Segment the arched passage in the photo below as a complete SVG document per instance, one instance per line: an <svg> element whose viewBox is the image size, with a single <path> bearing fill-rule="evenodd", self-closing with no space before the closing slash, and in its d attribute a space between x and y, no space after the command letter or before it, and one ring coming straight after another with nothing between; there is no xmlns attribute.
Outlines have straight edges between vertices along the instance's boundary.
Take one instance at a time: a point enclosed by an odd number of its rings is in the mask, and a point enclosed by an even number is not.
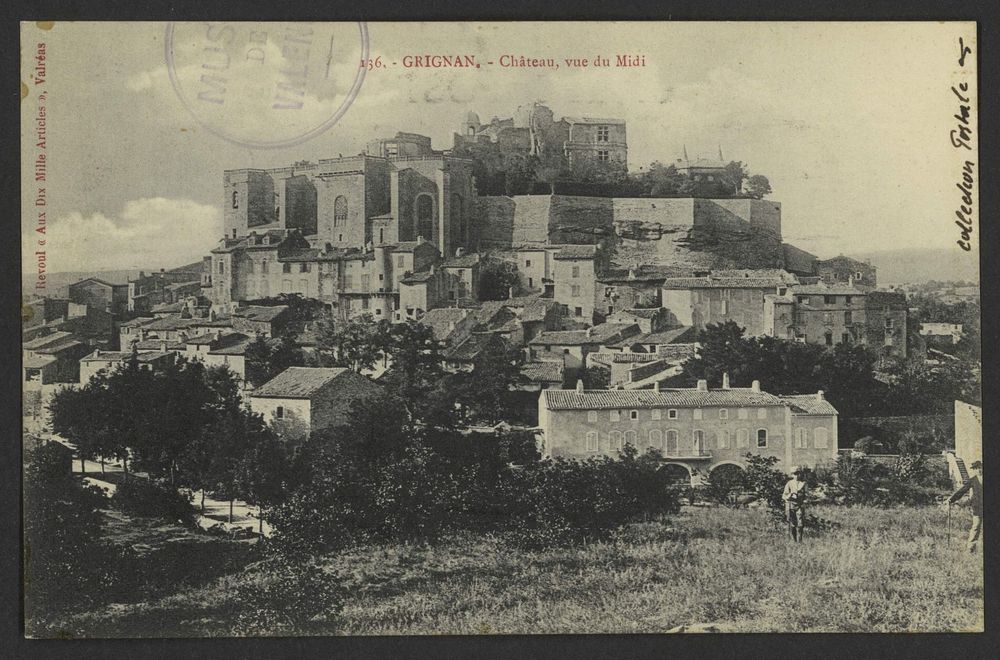
<svg viewBox="0 0 1000 660"><path fill-rule="evenodd" d="M681 463L669 462L663 465L660 469L667 481L673 486L691 486L693 473L687 465Z"/></svg>

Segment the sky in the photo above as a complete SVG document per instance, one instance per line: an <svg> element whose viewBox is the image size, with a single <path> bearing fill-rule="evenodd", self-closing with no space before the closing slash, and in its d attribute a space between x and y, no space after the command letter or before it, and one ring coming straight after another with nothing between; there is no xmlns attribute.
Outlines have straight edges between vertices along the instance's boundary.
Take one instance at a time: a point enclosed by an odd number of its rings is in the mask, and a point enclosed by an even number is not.
<svg viewBox="0 0 1000 660"><path fill-rule="evenodd" d="M404 131L429 135L436 149L447 148L469 110L484 120L511 116L518 105L541 100L560 116L618 117L627 121L630 170L677 159L685 148L690 157L724 155L771 179L771 199L781 202L784 239L821 257L899 248L940 247L956 259L974 258L955 247L954 215L962 196L955 188L964 160L978 157L954 148L949 137L958 103L950 88L962 80L975 81L974 55L958 68L959 36L975 49L975 28L969 23L368 23L368 53L386 66L367 71L352 101L344 103L357 79L362 44L357 24L316 25L309 40L304 26L183 24L174 27L168 50L165 23L55 23L49 30L22 24L22 78L29 92L22 101L23 271L34 273L37 219L33 164L38 151L33 129L40 91L46 93L46 258L49 271L160 268L195 262L221 238L222 171L246 167L272 167L360 152L368 140ZM404 68L404 55L474 55L481 68ZM644 55L646 67L567 67L565 58L615 57L620 54ZM197 101L206 74L226 77L225 104ZM496 63L502 55L556 59L561 68L500 68ZM38 42L45 42L46 76L39 86L30 81ZM270 109L279 97L303 102L295 112ZM287 141L308 136L295 145L267 149L258 143ZM299 86L298 63L310 65L307 82ZM176 85L171 82L167 51L172 51ZM254 57L266 59L267 69L254 69ZM343 114L325 130L318 129L339 111Z"/></svg>

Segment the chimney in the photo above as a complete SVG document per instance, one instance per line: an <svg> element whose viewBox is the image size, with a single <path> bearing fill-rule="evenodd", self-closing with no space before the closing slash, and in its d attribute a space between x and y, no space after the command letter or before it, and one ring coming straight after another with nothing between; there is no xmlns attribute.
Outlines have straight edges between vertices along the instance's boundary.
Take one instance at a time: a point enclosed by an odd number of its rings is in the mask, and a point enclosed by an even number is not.
<svg viewBox="0 0 1000 660"><path fill-rule="evenodd" d="M633 268L629 268L628 273L628 279L633 281L636 277L636 270Z"/></svg>
<svg viewBox="0 0 1000 660"><path fill-rule="evenodd" d="M508 295L508 299L513 299L514 297L514 291L513 287L508 287L508 292L507 290Z"/></svg>
<svg viewBox="0 0 1000 660"><path fill-rule="evenodd" d="M161 340L159 345L160 347L160 351L163 352L167 352L167 341L165 340Z"/></svg>
<svg viewBox="0 0 1000 660"><path fill-rule="evenodd" d="M660 393L660 383L661 382L657 381L653 383L653 391L656 393Z"/></svg>
<svg viewBox="0 0 1000 660"><path fill-rule="evenodd" d="M701 379L697 381L697 391L702 392L708 392L707 380Z"/></svg>
<svg viewBox="0 0 1000 660"><path fill-rule="evenodd" d="M420 245L424 243L424 238L422 235L418 235L416 241L417 244Z"/></svg>
<svg viewBox="0 0 1000 660"><path fill-rule="evenodd" d="M824 396L824 392L823 390L819 390L816 394L816 400L819 401L823 401L825 400Z"/></svg>
<svg viewBox="0 0 1000 660"><path fill-rule="evenodd" d="M730 389L730 382L728 372L724 372L722 380L722 389L726 390Z"/></svg>
<svg viewBox="0 0 1000 660"><path fill-rule="evenodd" d="M754 392L760 392L760 381L758 380L753 380L751 386L751 390Z"/></svg>
<svg viewBox="0 0 1000 660"><path fill-rule="evenodd" d="M577 380L576 388L576 392L578 393L582 393L585 391L584 388L584 384L581 378Z"/></svg>

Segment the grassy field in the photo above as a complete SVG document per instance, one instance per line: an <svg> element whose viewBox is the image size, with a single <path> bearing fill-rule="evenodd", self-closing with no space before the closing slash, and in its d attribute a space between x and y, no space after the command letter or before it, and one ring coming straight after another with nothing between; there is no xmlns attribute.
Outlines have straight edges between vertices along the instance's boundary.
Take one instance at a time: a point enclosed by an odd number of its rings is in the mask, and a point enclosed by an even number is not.
<svg viewBox="0 0 1000 660"><path fill-rule="evenodd" d="M512 549L493 539L457 539L430 547L367 547L323 558L326 566L340 571L349 595L342 612L319 623L320 634L662 633L681 625L714 624L718 630L740 632L802 631L885 632L914 631L975 631L983 629L983 573L981 555L968 556L963 544L968 512L953 513L950 545L944 511L932 508L816 508L817 515L840 524L837 530L809 536L801 545L792 544L764 511L696 507L664 521L632 525L613 540L568 550L529 552ZM151 602L120 604L66 618L61 629L84 636L211 636L232 634L233 586L247 580L268 580L267 576L234 575Z"/></svg>

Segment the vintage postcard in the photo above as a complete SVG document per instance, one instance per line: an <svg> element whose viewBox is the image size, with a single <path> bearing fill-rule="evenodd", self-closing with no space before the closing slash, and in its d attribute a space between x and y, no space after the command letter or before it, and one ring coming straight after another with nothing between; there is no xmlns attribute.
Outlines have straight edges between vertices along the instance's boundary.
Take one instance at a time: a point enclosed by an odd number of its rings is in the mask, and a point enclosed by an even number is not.
<svg viewBox="0 0 1000 660"><path fill-rule="evenodd" d="M27 22L21 24L24 634L33 638L732 632L974 632L984 630L983 504L977 32L974 22L755 22L257 23L243 22Z"/></svg>

